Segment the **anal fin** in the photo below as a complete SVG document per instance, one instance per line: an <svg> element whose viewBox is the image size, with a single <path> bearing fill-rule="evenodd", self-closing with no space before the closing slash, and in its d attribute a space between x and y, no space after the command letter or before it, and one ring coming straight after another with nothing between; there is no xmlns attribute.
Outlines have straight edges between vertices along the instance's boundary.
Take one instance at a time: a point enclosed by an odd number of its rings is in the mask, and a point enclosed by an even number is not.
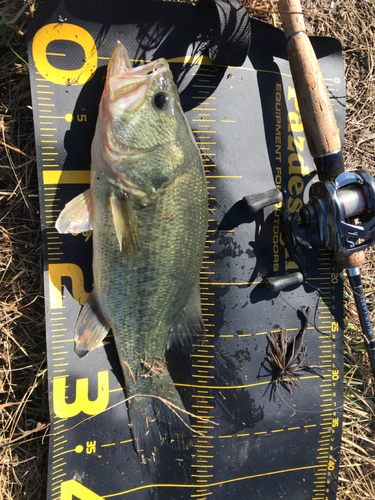
<svg viewBox="0 0 375 500"><path fill-rule="evenodd" d="M201 304L199 284L197 284L193 289L189 299L185 307L184 308L175 319L173 323L170 327L168 340L167 343L167 350L173 345L179 347L186 347L190 348L193 342L193 335L197 335L203 341L205 337L205 330L201 308Z"/></svg>
<svg viewBox="0 0 375 500"><path fill-rule="evenodd" d="M109 331L110 327L106 321L98 303L96 296L95 291L92 291L82 309L77 321L75 329L75 350L79 355L85 352L90 351L102 345L103 340Z"/></svg>
<svg viewBox="0 0 375 500"><path fill-rule="evenodd" d="M120 195L112 194L110 198L113 220L117 237L119 244L120 250L126 254L131 255L135 255L140 251L141 245L137 220L133 212L132 207L127 195L124 193Z"/></svg>
<svg viewBox="0 0 375 500"><path fill-rule="evenodd" d="M92 218L92 201L91 190L89 189L74 198L67 204L60 214L55 224L57 231L62 234L73 233L81 233L92 229L92 225L90 221Z"/></svg>

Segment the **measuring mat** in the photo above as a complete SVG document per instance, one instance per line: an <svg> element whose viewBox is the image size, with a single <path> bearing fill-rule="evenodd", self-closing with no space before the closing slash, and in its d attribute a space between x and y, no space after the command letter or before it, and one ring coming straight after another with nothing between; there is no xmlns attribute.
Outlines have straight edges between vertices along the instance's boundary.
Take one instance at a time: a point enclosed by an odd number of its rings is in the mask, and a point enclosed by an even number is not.
<svg viewBox="0 0 375 500"><path fill-rule="evenodd" d="M34 113L44 254L44 268L51 428L47 499L73 500L126 499L133 500L244 499L333 500L336 496L342 418L343 384L342 280L328 251L305 251L307 279L301 286L271 294L263 284L264 277L283 275L297 270L280 236L280 206L271 207L251 216L241 201L244 196L283 186L287 190L289 212L299 209L308 198L308 188L317 177L308 151L288 63L284 33L260 21L251 20L251 46L242 66L213 65L209 57L208 45L219 19L210 9L172 2L78 0L44 0L28 30L30 73ZM80 358L74 351L74 328L78 314L92 288L92 244L85 234L59 235L53 225L66 203L89 187L91 144L110 51L119 39L126 47L135 65L161 57L168 60L181 96L182 104L201 152L207 176L209 224L200 281L203 315L206 328L206 340L196 339L191 352L167 351L170 372L187 410L200 417L190 419L195 432L193 446L186 451L172 450L165 445L157 450L155 460L142 463L134 449L128 421L122 374L111 333L103 346ZM274 384L271 364L267 359L267 334L284 331L294 337L303 327L301 308L309 306L310 316L303 343L306 347L306 363L319 368L303 371L297 381ZM345 86L340 44L332 38L311 38L333 103L342 138L345 121Z"/></svg>

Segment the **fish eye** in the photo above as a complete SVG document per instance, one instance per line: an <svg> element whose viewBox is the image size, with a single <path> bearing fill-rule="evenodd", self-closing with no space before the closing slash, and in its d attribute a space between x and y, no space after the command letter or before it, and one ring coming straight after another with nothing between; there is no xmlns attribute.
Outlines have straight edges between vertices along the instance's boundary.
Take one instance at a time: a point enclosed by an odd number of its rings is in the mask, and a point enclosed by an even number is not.
<svg viewBox="0 0 375 500"><path fill-rule="evenodd" d="M153 97L153 103L155 107L159 110L164 111L169 107L170 103L170 99L169 95L164 92L157 92Z"/></svg>

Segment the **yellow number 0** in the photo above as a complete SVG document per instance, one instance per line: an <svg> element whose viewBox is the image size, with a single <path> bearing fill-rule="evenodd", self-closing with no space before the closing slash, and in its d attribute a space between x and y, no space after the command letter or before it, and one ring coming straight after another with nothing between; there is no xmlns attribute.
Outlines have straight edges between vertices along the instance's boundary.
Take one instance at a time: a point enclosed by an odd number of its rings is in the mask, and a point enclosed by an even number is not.
<svg viewBox="0 0 375 500"><path fill-rule="evenodd" d="M36 34L33 40L32 51L35 65L40 74L48 81L61 85L81 85L85 83L92 77L96 70L97 66L97 50L92 36L83 28L69 23L56 23L49 24L41 28ZM80 44L85 54L84 63L81 68L74 70L70 70L58 69L50 64L47 57L47 48L50 42L57 40L67 40Z"/></svg>
<svg viewBox="0 0 375 500"><path fill-rule="evenodd" d="M103 498L93 492L74 480L69 480L61 483L61 497L60 495L61 500L72 500L73 496L81 500L103 500Z"/></svg>
<svg viewBox="0 0 375 500"><path fill-rule="evenodd" d="M78 379L76 381L76 398L74 402L70 403L66 403L66 382L67 376L57 377L53 378L53 404L55 415L61 418L70 418L80 413L81 411L89 415L95 415L103 411L107 408L109 400L109 384L108 371L98 372L98 396L96 400L92 401L88 400L88 378Z"/></svg>

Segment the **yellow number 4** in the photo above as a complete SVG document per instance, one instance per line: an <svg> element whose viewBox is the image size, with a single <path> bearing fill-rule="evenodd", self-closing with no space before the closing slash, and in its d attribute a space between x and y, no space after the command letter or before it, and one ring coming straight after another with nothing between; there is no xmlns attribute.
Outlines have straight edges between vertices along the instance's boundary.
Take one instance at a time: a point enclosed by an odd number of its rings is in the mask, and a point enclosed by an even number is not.
<svg viewBox="0 0 375 500"><path fill-rule="evenodd" d="M61 497L60 495L61 500L73 500L73 496L81 500L102 500L104 498L94 493L93 492L74 480L69 480L61 483Z"/></svg>

